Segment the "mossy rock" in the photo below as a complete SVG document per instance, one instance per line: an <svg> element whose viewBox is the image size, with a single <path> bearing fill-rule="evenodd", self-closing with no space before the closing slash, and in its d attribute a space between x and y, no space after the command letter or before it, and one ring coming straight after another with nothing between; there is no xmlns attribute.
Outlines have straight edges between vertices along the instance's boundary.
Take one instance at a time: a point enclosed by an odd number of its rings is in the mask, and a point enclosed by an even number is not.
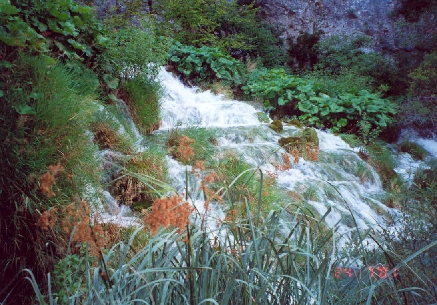
<svg viewBox="0 0 437 305"><path fill-rule="evenodd" d="M262 112L257 112L256 115L257 113L258 120L262 123L268 123L270 121L269 117L266 113Z"/></svg>
<svg viewBox="0 0 437 305"><path fill-rule="evenodd" d="M302 137L306 140L306 142L314 143L313 144L318 147L319 145L319 141L317 133L315 129L313 128L305 128L302 133Z"/></svg>
<svg viewBox="0 0 437 305"><path fill-rule="evenodd" d="M306 160L315 161L318 159L318 151L319 141L317 133L314 129L310 128L306 128L294 136L282 138L278 139L278 144L296 157L295 154L297 150L301 156Z"/></svg>
<svg viewBox="0 0 437 305"><path fill-rule="evenodd" d="M272 129L276 132L278 132L278 133L283 131L283 125L281 121L279 120L275 120L269 125L271 129Z"/></svg>
<svg viewBox="0 0 437 305"><path fill-rule="evenodd" d="M408 141L405 141L399 144L399 150L402 152L406 152L410 154L414 159L419 160L424 160L428 153L427 152L423 147L416 143Z"/></svg>
<svg viewBox="0 0 437 305"><path fill-rule="evenodd" d="M159 197L153 186L153 180L152 185L148 183L149 176L159 181L166 181L168 171L166 162L163 153L150 150L132 156L124 165L127 171L121 170L111 184L109 190L111 194L119 203L131 206L137 202L143 202L152 201ZM139 178L138 175L144 177L144 179ZM128 174L130 173L134 173L134 175Z"/></svg>
<svg viewBox="0 0 437 305"><path fill-rule="evenodd" d="M434 185L435 187L437 184L437 171L434 169L424 169L417 172L416 172L413 180L414 184L414 186L420 189L432 189Z"/></svg>
<svg viewBox="0 0 437 305"><path fill-rule="evenodd" d="M290 150L290 148L297 147L298 147L306 143L305 139L304 139L300 136L293 136L289 137L281 138L277 141L279 145L287 150Z"/></svg>
<svg viewBox="0 0 437 305"><path fill-rule="evenodd" d="M291 119L287 121L286 124L289 125L299 128L302 128L303 126L299 120L297 119Z"/></svg>
<svg viewBox="0 0 437 305"><path fill-rule="evenodd" d="M147 209L151 207L152 203L152 201L150 200L144 200L146 201L141 201L133 202L131 206L131 209L135 212L142 212L142 211Z"/></svg>

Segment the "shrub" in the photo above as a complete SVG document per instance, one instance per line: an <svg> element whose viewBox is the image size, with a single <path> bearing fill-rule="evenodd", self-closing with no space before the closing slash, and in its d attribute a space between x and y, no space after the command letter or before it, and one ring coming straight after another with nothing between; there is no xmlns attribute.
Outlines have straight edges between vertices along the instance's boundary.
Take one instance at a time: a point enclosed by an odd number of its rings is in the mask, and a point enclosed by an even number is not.
<svg viewBox="0 0 437 305"><path fill-rule="evenodd" d="M157 75L160 66L164 63L167 55L167 45L165 40L160 38L156 34L156 24L152 18L142 18L140 27L124 27L114 30L112 34L108 36L109 40L107 46L100 59L102 77L110 89L114 89L118 87L118 79L121 78L124 82L130 78L143 77L147 76L152 82Z"/></svg>
<svg viewBox="0 0 437 305"><path fill-rule="evenodd" d="M149 134L160 127L160 106L159 102L162 92L159 82L151 79L147 76L142 76L138 75L137 77L128 80L123 84L122 89L119 93L120 98L122 98L128 106L135 123L142 134Z"/></svg>
<svg viewBox="0 0 437 305"><path fill-rule="evenodd" d="M203 83L211 83L217 80L227 81L232 84L241 84L242 70L242 64L228 55L226 55L217 48L213 48L204 46L198 48L191 46L183 45L176 41L169 50L170 55L169 60L172 65L175 65L178 72L183 75L185 81L192 81L196 84Z"/></svg>
<svg viewBox="0 0 437 305"><path fill-rule="evenodd" d="M102 33L97 21L94 17L91 7L81 5L72 0L56 0L48 1L35 0L30 7L28 1L16 0L12 4L8 1L0 5L0 18L2 26L0 28L0 40L7 45L13 47L23 47L28 48L31 52L35 51L60 55L69 58L92 60L97 52L104 46L107 40Z"/></svg>
<svg viewBox="0 0 437 305"><path fill-rule="evenodd" d="M414 70L408 75L411 80L410 86L410 90L413 95L418 96L428 96L437 94L437 73L435 68L437 65L437 51L430 53L425 55L423 60L418 67Z"/></svg>
<svg viewBox="0 0 437 305"><path fill-rule="evenodd" d="M207 46L213 48L217 48L226 54L230 54L235 58L241 59L249 57L258 58L268 67L284 64L286 55L283 45L279 38L280 31L265 23L257 14L258 10L253 3L245 3L234 0L229 1L225 0L192 0L181 3L168 0L160 1L154 6L159 15L164 17L165 22L161 24L167 34L178 41L189 45L198 47Z"/></svg>
<svg viewBox="0 0 437 305"><path fill-rule="evenodd" d="M390 87L394 86L397 79L396 72L396 66L383 56L383 55L372 50L372 45L373 41L370 37L363 35L356 35L352 36L333 36L320 42L316 45L319 55L319 59L316 68L332 74L338 74L343 73L348 70L355 74L370 77L374 88L377 89L382 85ZM351 79L353 85L355 80Z"/></svg>
<svg viewBox="0 0 437 305"><path fill-rule="evenodd" d="M278 110L285 109L287 115L298 115L300 120L304 121L313 126L328 128L335 132L344 131L348 131L357 132L358 128L357 123L365 119L373 128L377 127L384 128L392 122L392 117L395 112L394 106L390 101L382 99L376 94L371 93L366 90L362 90L355 94L346 92L339 93L338 95L330 96L326 94L306 79L287 74L283 69L259 69L250 75L247 84L243 88L247 94L252 94L264 100L264 105L269 109Z"/></svg>

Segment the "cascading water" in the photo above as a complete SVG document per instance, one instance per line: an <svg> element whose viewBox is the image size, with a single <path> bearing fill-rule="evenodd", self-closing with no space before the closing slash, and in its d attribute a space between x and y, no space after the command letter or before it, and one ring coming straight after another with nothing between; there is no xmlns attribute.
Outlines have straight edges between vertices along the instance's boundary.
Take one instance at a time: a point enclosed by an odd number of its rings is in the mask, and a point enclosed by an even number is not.
<svg viewBox="0 0 437 305"><path fill-rule="evenodd" d="M384 195L380 179L375 170L358 156L358 151L352 148L339 137L323 131L317 130L319 142L318 161L307 161L301 158L290 168L281 168L276 165L283 163L285 154L293 161L292 156L277 143L279 139L296 135L301 129L291 126L284 126L284 130L279 133L272 130L267 123L262 123L258 118L260 111L248 103L226 99L221 95L215 95L209 91L201 92L194 88L185 87L176 77L162 69L159 75L165 94L161 101L161 127L151 138L165 136L168 130L198 127L216 130L216 159L220 158L223 151L232 151L249 164L261 169L264 173L276 178L277 186L291 194L298 194L321 215L325 215L324 220L329 227L334 228L341 238L345 239L358 229L373 229L384 228L384 216L388 214L397 215L398 211L387 207L380 200ZM102 214L104 221L117 223L124 226L138 223L134 217L127 217L125 207L119 207L107 191L103 193L108 206ZM167 157L172 187L180 194L186 192L186 172L191 170L174 159ZM202 225L207 225L211 231L217 230L217 221L224 220L225 214L219 205L212 203L209 207L209 211L204 211L203 201L198 197L192 203L200 214L209 214L207 220L203 219ZM407 180L421 164L412 162L408 155L403 154L396 171ZM125 115L135 143L134 151L139 152L147 149L129 115ZM102 163L116 164L111 159L124 158L109 150L101 152ZM437 147L436 141L427 141L427 147L430 152ZM294 202L293 195L283 202L277 202L281 207ZM127 132L120 127L122 133ZM122 107L127 114L128 110ZM402 160L406 161L405 167Z"/></svg>
<svg viewBox="0 0 437 305"><path fill-rule="evenodd" d="M287 125L280 134L272 130L267 123L261 123L258 118L258 110L246 103L227 99L220 95L215 95L209 91L199 92L194 88L185 87L180 81L171 74L162 70L160 74L161 82L166 92L161 105L162 126L157 135L173 128L202 127L215 129L219 137L217 141L218 158L222 150L232 150L248 163L277 178L277 185L287 191L307 195L306 201L322 216L331 209L325 220L329 227L334 227L343 236L347 236L358 227L362 229L375 228L384 226L383 213L397 213L383 204L379 200L384 194L379 177L369 165L360 159L357 153L339 137L322 131L316 131L320 142L318 161L306 161L300 158L299 162L284 170L273 165L282 163L284 155L289 153L277 143L280 138L293 136L301 129ZM183 192L186 168L173 160L171 164L174 185L179 192ZM278 204L283 206L290 202L278 202ZM222 218L223 214L215 217Z"/></svg>

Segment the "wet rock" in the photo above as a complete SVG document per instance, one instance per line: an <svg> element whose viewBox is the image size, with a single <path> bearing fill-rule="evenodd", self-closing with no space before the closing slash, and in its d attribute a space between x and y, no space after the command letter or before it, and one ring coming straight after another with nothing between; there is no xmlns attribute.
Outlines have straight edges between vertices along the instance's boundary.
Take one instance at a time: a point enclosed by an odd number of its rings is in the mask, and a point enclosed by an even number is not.
<svg viewBox="0 0 437 305"><path fill-rule="evenodd" d="M283 125L281 121L279 120L274 120L270 125L269 124L270 128L274 130L274 131L279 133L283 131Z"/></svg>

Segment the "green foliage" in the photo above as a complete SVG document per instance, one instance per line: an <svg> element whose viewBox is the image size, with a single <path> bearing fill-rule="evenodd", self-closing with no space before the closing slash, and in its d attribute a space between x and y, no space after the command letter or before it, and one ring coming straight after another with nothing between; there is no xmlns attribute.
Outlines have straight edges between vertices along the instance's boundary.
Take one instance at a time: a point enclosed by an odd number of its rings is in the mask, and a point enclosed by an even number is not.
<svg viewBox="0 0 437 305"><path fill-rule="evenodd" d="M169 59L171 64L175 65L178 72L184 76L186 80L193 81L197 83L204 82L213 82L217 80L223 80L235 84L241 84L242 80L242 64L231 57L225 54L217 48L213 48L205 46L198 48L191 46L183 45L176 41L169 50L170 57Z"/></svg>
<svg viewBox="0 0 437 305"><path fill-rule="evenodd" d="M284 106L288 106L291 111L288 115L299 115L299 119L306 122L312 126L329 128L335 132L350 130L357 132L357 123L362 120L367 121L373 127L377 127L384 128L392 122L392 117L395 112L394 106L390 101L382 99L376 94L371 93L366 90L362 90L355 94L346 92L341 92L337 95L329 96L312 83L306 79L288 74L283 69L274 69L270 70L264 69L252 73L249 77L248 83L243 88L247 94L252 94L264 100L265 106L271 109L279 109Z"/></svg>
<svg viewBox="0 0 437 305"><path fill-rule="evenodd" d="M414 175L413 183L410 185L405 184L401 187L393 191L391 195L394 200L394 204L402 213L400 217L393 219L393 223L400 224L399 228L402 228L402 232L395 231L385 232L385 237L384 242L390 245L390 249L401 257L409 257L419 249L436 241L437 225L437 163L435 159L425 164L423 168L418 169ZM436 284L434 280L437 275L437 249L434 247L428 251L419 255L415 260L410 263L410 267L404 272L403 281L408 285L420 285L430 296L435 294ZM426 295L421 295L416 301L420 303L432 303L432 301L426 299ZM422 274L420 283L414 280L414 273L419 272Z"/></svg>
<svg viewBox="0 0 437 305"><path fill-rule="evenodd" d="M174 39L194 46L208 45L221 48L225 50L230 48L239 49L246 49L252 46L247 44L248 38L241 32L241 28L247 25L247 23L253 24L255 19L256 10L251 6L238 6L237 1L215 0L192 0L181 2L169 0L163 0L158 3L157 8L161 13L171 28L170 30Z"/></svg>
<svg viewBox="0 0 437 305"><path fill-rule="evenodd" d="M69 254L57 262L54 268L53 274L54 274L52 285L55 292L52 297L56 297L61 304L68 304L68 297L73 293L85 289L84 284L86 281L87 270L94 264L94 258L90 256L85 247L81 247L79 254Z"/></svg>
<svg viewBox="0 0 437 305"><path fill-rule="evenodd" d="M184 1L164 0L158 2L155 6L159 14L165 18L166 34L178 41L198 47L207 46L219 49L236 57L242 57L249 56L253 58L260 57L266 66L281 65L285 60L285 53L281 44L278 31L261 20L257 15L258 9L252 4L240 4L240 1L232 0L194 0Z"/></svg>
<svg viewBox="0 0 437 305"><path fill-rule="evenodd" d="M97 148L89 142L88 125L96 108L93 99L97 96L90 88L95 88L95 77L83 67L77 68L57 62L46 56L25 57L12 63L14 68L2 74L2 80L6 85L5 95L1 104L0 127L2 144L0 163L2 170L0 181L2 212L0 218L0 238L3 258L0 262L1 279L8 279L7 283L1 280L1 286L5 287L10 283L26 294L25 288L18 273L23 267L31 268L38 278L52 267L53 260L64 254L64 242L62 230L58 227L46 232L36 226L39 215L55 207L59 209L69 204L79 195L90 201L98 194L88 194L88 189L99 185L99 171L95 155ZM44 184L43 175L48 173L48 166L58 164L64 168L54 178L53 185L48 184L53 194L49 194L41 189Z"/></svg>
<svg viewBox="0 0 437 305"><path fill-rule="evenodd" d="M141 21L141 27L125 27L117 29L110 35L107 43L107 47L101 58L101 64L103 71L103 77L108 86L116 88L118 85L114 79L121 78L126 81L129 78L147 75L151 80L157 75L159 68L165 61L167 54L167 45L164 39L159 38L156 34L156 26L155 21L151 18L143 18Z"/></svg>
<svg viewBox="0 0 437 305"><path fill-rule="evenodd" d="M132 116L137 126L142 134L149 134L153 131L159 128L160 120L160 109L159 100L161 97L161 88L159 83L150 79L146 76L139 75L134 78L128 80L124 83L122 88L127 94L127 96L121 96L125 101L129 108Z"/></svg>
<svg viewBox="0 0 437 305"><path fill-rule="evenodd" d="M437 63L437 51L430 53L425 55L423 60L418 67L414 70L408 75L411 80L410 89L412 94L416 96L422 96L437 95L437 73L436 69Z"/></svg>
<svg viewBox="0 0 437 305"><path fill-rule="evenodd" d="M358 94L359 91L366 90L370 92L374 92L374 88L372 84L374 80L370 77L359 74L351 70L343 70L337 74L333 74L328 71L318 69L314 69L311 71L305 71L305 73L301 76L309 81L307 82L313 83L316 90L323 92L330 96L334 96L343 93L347 93ZM377 91L381 91L382 94L386 91L384 87L380 86Z"/></svg>
<svg viewBox="0 0 437 305"><path fill-rule="evenodd" d="M362 35L356 35L354 36L332 36L320 42L316 45L319 55L319 59L316 68L322 70L326 73L333 74L348 74L351 70L353 74L371 77L374 88L378 89L380 85L393 86L396 80L396 70L394 65L381 54L375 52L371 49L373 41L370 37ZM353 78L351 80L353 85Z"/></svg>
<svg viewBox="0 0 437 305"><path fill-rule="evenodd" d="M32 51L51 53L58 53L58 55L70 58L81 59L93 57L95 52L105 45L107 39L101 34L101 30L94 16L90 7L81 5L72 0L63 0L43 1L39 0L33 1L31 6L27 1L18 0L11 4L10 1L0 3L0 18L1 22L0 31L0 40L7 45L13 47L25 47Z"/></svg>

